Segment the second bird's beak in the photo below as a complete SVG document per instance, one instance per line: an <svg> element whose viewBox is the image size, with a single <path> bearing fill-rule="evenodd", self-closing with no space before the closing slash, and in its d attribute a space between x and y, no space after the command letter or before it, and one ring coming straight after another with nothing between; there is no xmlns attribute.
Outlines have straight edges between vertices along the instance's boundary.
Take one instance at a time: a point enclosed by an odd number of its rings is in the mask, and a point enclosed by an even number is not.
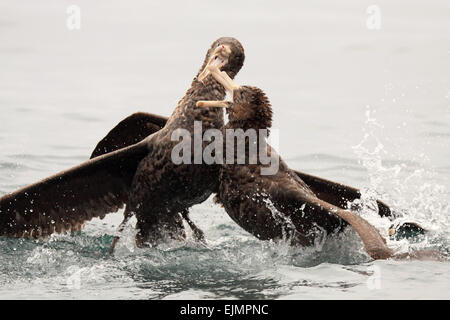
<svg viewBox="0 0 450 320"><path fill-rule="evenodd" d="M225 89L225 90L229 92L232 97L233 95L234 90L238 90L240 86L233 81L228 75L225 71L221 71L216 67L212 67L212 65L209 69L212 75Z"/></svg>
<svg viewBox="0 0 450 320"><path fill-rule="evenodd" d="M202 101L197 101L196 106L199 107L215 107L228 108L231 106L232 102L223 100L219 101L221 100L210 101L200 100Z"/></svg>

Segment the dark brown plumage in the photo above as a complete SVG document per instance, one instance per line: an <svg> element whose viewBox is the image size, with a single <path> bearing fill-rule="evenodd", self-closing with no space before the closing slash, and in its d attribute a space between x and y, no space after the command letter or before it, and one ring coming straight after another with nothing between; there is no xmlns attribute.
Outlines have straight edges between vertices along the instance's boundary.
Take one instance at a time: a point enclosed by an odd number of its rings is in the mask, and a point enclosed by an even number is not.
<svg viewBox="0 0 450 320"><path fill-rule="evenodd" d="M97 145L91 155L90 160L104 154L124 148L137 143L141 141L148 136L158 131L164 127L168 119L169 118L147 113L137 112L123 120L112 129Z"/></svg>
<svg viewBox="0 0 450 320"><path fill-rule="evenodd" d="M243 156L238 152L238 142L233 136L232 141L226 141L227 147L234 145L233 151L234 159L230 162L230 158L225 158L219 174L220 183L217 199L222 204L231 218L244 229L262 240L288 240L292 245L310 246L322 241L327 235L343 230L349 223L356 230L361 237L370 256L375 259L384 259L393 256L393 251L386 246L385 241L380 235L377 230L363 219L350 211L343 210L318 198L310 188L294 173L265 141L264 137L257 136L256 144L270 155L278 157L279 161L278 169L274 174L264 175L262 169L271 165L262 163L258 152L256 163L252 164L249 159L255 159L251 152L249 135L245 137L245 164L239 164L238 158ZM236 84L228 87L226 82L217 71L214 75L228 90L232 90L233 102L227 110L229 117L229 121L224 129L224 136L229 139L225 131L242 129L258 131L262 129L270 129L272 121L272 111L269 101L261 89L254 87L243 86L236 89ZM200 101L199 106L205 103ZM217 103L224 106L223 102Z"/></svg>
<svg viewBox="0 0 450 320"><path fill-rule="evenodd" d="M223 99L225 95L225 89L212 77L208 77L202 82L194 79L192 85L166 124L164 128L148 138L152 142L153 150L139 164L130 192L126 210L135 213L138 223L137 244L141 245L147 241L155 243L168 237L175 239L185 238L181 218L179 213L193 205L204 201L217 189L219 165L187 164L176 165L171 160L172 149L180 141L172 141L171 136L174 130L181 128L187 129L193 137L194 121L202 121L202 130L223 127L223 111L213 108L200 110L194 106L198 100ZM237 40L230 38L224 38L214 43L207 56L201 70L205 68L211 54L219 45L226 44L232 46L232 51L227 64L221 69L232 77L239 71L243 64L244 52L242 47ZM203 141L203 148L209 144ZM194 163L194 153L192 153L192 163Z"/></svg>
<svg viewBox="0 0 450 320"><path fill-rule="evenodd" d="M259 159L257 164L249 164L249 138L245 138L245 164L237 164L238 152L237 141L233 141L234 146L234 164L226 163L221 168L219 177L220 182L217 200L222 203L225 209L232 219L243 228L262 240L279 239L284 238L294 244L311 245L324 231L329 234L346 225L336 216L320 212L314 213L312 208L299 209L307 204L306 197L316 197L310 188L280 159L278 170L274 175L263 176L260 171L263 166ZM224 129L234 129L253 130L270 129L272 122L272 109L267 98L261 89L255 87L243 86L233 91L233 102L227 110L230 119ZM264 148L265 144L258 136L257 144L259 148ZM268 151L270 155L275 151L267 144Z"/></svg>
<svg viewBox="0 0 450 320"><path fill-rule="evenodd" d="M212 192L217 191L219 166L182 164L176 166L171 160L171 149L177 142L171 140L172 131L182 127L193 134L194 121L202 121L204 131L209 128L221 128L223 124L223 112L214 108L200 110L194 106L197 100L209 100L224 99L225 89L212 77L208 77L202 82L195 77L192 84L163 128L136 144L102 155L112 144L113 148L124 146L139 140L143 136L139 128L137 135L122 137L122 132L126 132L126 122L111 131L109 137L120 137L120 140L106 139L93 153L93 159L76 167L0 198L0 235L37 238L56 232L78 230L84 222L94 217L102 217L106 214L114 211L126 204L125 216L135 214L138 221L137 243L141 246L148 242L155 243L168 237L178 239L185 237L181 214L185 214L187 208L206 199ZM218 50L222 56L226 56L226 64L221 68L233 78L243 65L244 51L240 43L234 38L221 38L213 43L207 54L201 70L205 67L213 54ZM161 125L156 121L156 126L142 130L156 131ZM139 123L140 117L128 120Z"/></svg>
<svg viewBox="0 0 450 320"><path fill-rule="evenodd" d="M144 139L146 137L156 132L159 126L164 126L168 119L168 117L142 112L138 112L124 119L105 136L97 145L91 157L92 157L115 151L123 147L129 146ZM294 170L295 174L299 176L317 196L319 198L343 209L347 209L348 204L361 197L361 193L359 189L319 177L302 172ZM395 216L384 202L377 200L379 216L384 217L388 217L393 219Z"/></svg>

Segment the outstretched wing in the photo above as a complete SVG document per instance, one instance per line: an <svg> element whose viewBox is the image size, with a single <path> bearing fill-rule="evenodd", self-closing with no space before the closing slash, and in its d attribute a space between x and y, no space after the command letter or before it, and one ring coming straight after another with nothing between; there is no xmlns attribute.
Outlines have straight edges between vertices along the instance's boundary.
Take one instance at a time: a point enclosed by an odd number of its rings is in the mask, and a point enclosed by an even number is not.
<svg viewBox="0 0 450 320"><path fill-rule="evenodd" d="M310 188L314 192L318 198L334 205L342 209L347 209L347 203L360 198L361 194L358 189L328 180L304 173L303 172L295 171L295 172ZM389 207L384 202L377 200L380 217L393 217L392 213Z"/></svg>
<svg viewBox="0 0 450 320"><path fill-rule="evenodd" d="M0 235L19 237L39 237L71 230L78 230L84 222L96 217L103 217L108 213L117 211L123 205L127 198L127 194L139 162L148 154L148 144L144 141L138 144L116 151L86 162L73 168L55 175L0 198Z"/></svg>
<svg viewBox="0 0 450 320"><path fill-rule="evenodd" d="M124 148L137 143L141 141L148 136L158 131L164 127L168 119L169 118L148 113L138 112L126 118L117 125L98 143L90 157L91 159L104 154Z"/></svg>

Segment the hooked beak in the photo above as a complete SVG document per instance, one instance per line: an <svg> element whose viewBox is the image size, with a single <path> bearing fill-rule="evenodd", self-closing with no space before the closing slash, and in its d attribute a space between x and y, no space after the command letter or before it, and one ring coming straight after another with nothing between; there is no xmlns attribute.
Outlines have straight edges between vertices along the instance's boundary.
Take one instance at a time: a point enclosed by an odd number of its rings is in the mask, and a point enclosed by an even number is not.
<svg viewBox="0 0 450 320"><path fill-rule="evenodd" d="M221 45L215 49L211 57L203 71L202 71L198 77L198 80L203 81L207 78L210 73L210 68L213 67L217 68L218 70L226 64L231 53L232 52L230 46L221 44L223 45Z"/></svg>
<svg viewBox="0 0 450 320"><path fill-rule="evenodd" d="M202 101L197 101L196 106L199 107L215 107L228 108L231 106L232 102L223 100L219 101L221 100L210 101L200 100Z"/></svg>
<svg viewBox="0 0 450 320"><path fill-rule="evenodd" d="M229 92L232 97L233 95L234 90L238 90L240 86L233 81L228 75L225 71L221 71L216 67L210 67L210 72L215 79L225 88L225 90Z"/></svg>

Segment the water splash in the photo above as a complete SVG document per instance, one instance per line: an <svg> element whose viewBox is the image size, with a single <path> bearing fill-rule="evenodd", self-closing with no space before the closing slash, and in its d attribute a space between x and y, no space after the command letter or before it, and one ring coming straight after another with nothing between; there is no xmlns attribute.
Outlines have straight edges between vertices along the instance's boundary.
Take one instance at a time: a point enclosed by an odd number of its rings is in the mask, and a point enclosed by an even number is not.
<svg viewBox="0 0 450 320"><path fill-rule="evenodd" d="M424 237L414 243L403 240L396 241L391 239L388 244L400 252L404 252L414 248L421 249L431 247L437 248L444 254L448 254L449 232L449 219L450 205L448 201L448 192L445 187L435 182L436 172L431 168L427 167L428 157L422 153L414 154L412 160L405 161L397 155L388 153L384 145L385 136L384 127L376 120L376 111L367 105L363 130L363 137L360 143L352 147L361 165L366 169L369 182L367 187L361 189L361 198L353 203L362 207L361 215L378 228L382 235L388 238L387 230L394 223L399 223L408 221L417 223L429 231ZM379 217L376 199L381 199L388 203L393 210L395 217L394 221ZM386 156L396 161L390 161L391 165L387 165Z"/></svg>

